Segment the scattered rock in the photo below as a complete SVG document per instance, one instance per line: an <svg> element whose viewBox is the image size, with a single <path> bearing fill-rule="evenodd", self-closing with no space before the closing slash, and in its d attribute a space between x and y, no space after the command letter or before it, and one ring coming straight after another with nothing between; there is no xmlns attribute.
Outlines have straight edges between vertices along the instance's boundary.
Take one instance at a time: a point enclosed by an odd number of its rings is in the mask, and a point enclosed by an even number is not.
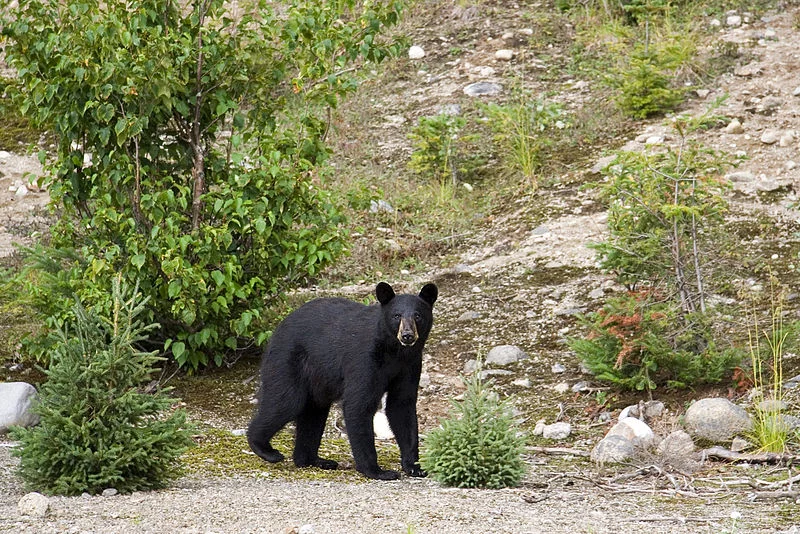
<svg viewBox="0 0 800 534"><path fill-rule="evenodd" d="M414 60L418 59L422 59L426 55L424 49L419 46L415 45L410 47L408 51L408 58Z"/></svg>
<svg viewBox="0 0 800 534"><path fill-rule="evenodd" d="M566 371L566 367L562 364L557 362L558 363L554 363L551 367L551 372L555 374L560 374L565 372Z"/></svg>
<svg viewBox="0 0 800 534"><path fill-rule="evenodd" d="M514 51L509 49L502 49L496 51L494 55L496 59L504 61L510 61L514 55Z"/></svg>
<svg viewBox="0 0 800 534"><path fill-rule="evenodd" d="M603 438L597 443L591 452L590 456L591 460L599 464L618 463L625 461L633 457L634 453L634 446L630 441L619 435L611 435Z"/></svg>
<svg viewBox="0 0 800 534"><path fill-rule="evenodd" d="M572 391L576 393L591 391L591 384L586 381L579 381L572 386ZM592 374L590 371L588 374Z"/></svg>
<svg viewBox="0 0 800 534"><path fill-rule="evenodd" d="M730 450L733 452L742 452L747 450L752 447L751 443L744 439L739 437L734 437L731 443Z"/></svg>
<svg viewBox="0 0 800 534"><path fill-rule="evenodd" d="M567 392L571 389L570 388L569 384L566 382L560 382L554 386L554 389L557 393L562 394Z"/></svg>
<svg viewBox="0 0 800 534"><path fill-rule="evenodd" d="M695 450L695 445L693 440L689 434L681 429L670 433L660 442L656 448L656 452L662 457L666 459L677 458L688 458Z"/></svg>
<svg viewBox="0 0 800 534"><path fill-rule="evenodd" d="M481 318L482 316L481 312L471 311L466 311L459 316L457 320L461 322L467 322L476 320Z"/></svg>
<svg viewBox="0 0 800 534"><path fill-rule="evenodd" d="M118 494L118 490L114 488L107 488L103 490L101 495L104 497L110 497L115 496Z"/></svg>
<svg viewBox="0 0 800 534"><path fill-rule="evenodd" d="M556 422L556 423L545 425L542 430L542 436L547 439L557 440L566 439L571 433L571 424L564 422Z"/></svg>
<svg viewBox="0 0 800 534"><path fill-rule="evenodd" d="M25 495L18 501L17 509L20 515L43 518L48 514L50 506L49 498L37 492L33 492Z"/></svg>
<svg viewBox="0 0 800 534"><path fill-rule="evenodd" d="M394 213L394 208L385 200L380 199L378 200L370 200L370 213L378 213L382 212L389 213Z"/></svg>
<svg viewBox="0 0 800 534"><path fill-rule="evenodd" d="M543 433L546 423L544 419L541 419L537 421L535 426L532 432L534 436L541 436Z"/></svg>
<svg viewBox="0 0 800 534"><path fill-rule="evenodd" d="M725 24L729 27L737 27L741 26L742 22L742 20L741 16L737 15L731 15L727 16Z"/></svg>
<svg viewBox="0 0 800 534"><path fill-rule="evenodd" d="M662 416L666 407L662 401L653 400L634 405L628 406L621 411L619 417L619 421L627 417L643 418L646 420L650 420L658 418ZM640 413L640 405L641 407L641 413Z"/></svg>
<svg viewBox="0 0 800 534"><path fill-rule="evenodd" d="M496 83L482 81L467 85L463 90L466 95L474 97L483 96L494 96L498 95L503 91L503 87Z"/></svg>
<svg viewBox="0 0 800 534"><path fill-rule="evenodd" d="M684 419L684 424L689 433L697 437L717 443L727 442L736 436L749 430L752 424L750 417L744 409L723 398L705 398L694 403L687 409Z"/></svg>
<svg viewBox="0 0 800 534"><path fill-rule="evenodd" d="M726 175L726 178L732 182L751 182L755 179L755 175L749 171L734 171Z"/></svg>
<svg viewBox="0 0 800 534"><path fill-rule="evenodd" d="M231 431L231 435L234 436L246 436L247 432L247 429L243 428L239 428L241 429L235 429Z"/></svg>
<svg viewBox="0 0 800 534"><path fill-rule="evenodd" d="M602 158L595 163L592 167L589 172L592 174L599 174L610 165L615 162L618 156L616 155L610 155Z"/></svg>
<svg viewBox="0 0 800 534"><path fill-rule="evenodd" d="M616 435L621 436L630 441L633 446L638 447L648 447L654 442L655 436L652 430L645 422L633 417L627 417L621 420L608 431L605 437Z"/></svg>
<svg viewBox="0 0 800 534"><path fill-rule="evenodd" d="M524 378L520 379L517 379L512 382L512 385L514 385L518 387L527 388L525 389L530 388L532 387L532 383L530 379L531 378Z"/></svg>
<svg viewBox="0 0 800 534"><path fill-rule="evenodd" d="M724 129L725 133L738 135L739 134L743 134L745 130L744 129L741 123L738 119L734 118L728 124Z"/></svg>
<svg viewBox="0 0 800 534"><path fill-rule="evenodd" d="M520 360L526 359L529 357L523 350L516 346L512 345L500 345L491 349L486 357L485 364L493 365L497 365L501 366L510 364Z"/></svg>
<svg viewBox="0 0 800 534"><path fill-rule="evenodd" d="M36 389L30 384L23 382L9 382L7 383L0 383L0 433L7 431L10 426L22 426L26 427L36 425L39 421L39 416L32 412L32 406L36 399L37 395Z"/></svg>
<svg viewBox="0 0 800 534"><path fill-rule="evenodd" d="M793 144L795 140L794 135L790 132L784 132L780 137L778 142L780 147L788 147Z"/></svg>
<svg viewBox="0 0 800 534"><path fill-rule="evenodd" d="M761 135L760 140L762 143L770 145L775 143L779 141L781 136L780 132L770 129L767 130Z"/></svg>

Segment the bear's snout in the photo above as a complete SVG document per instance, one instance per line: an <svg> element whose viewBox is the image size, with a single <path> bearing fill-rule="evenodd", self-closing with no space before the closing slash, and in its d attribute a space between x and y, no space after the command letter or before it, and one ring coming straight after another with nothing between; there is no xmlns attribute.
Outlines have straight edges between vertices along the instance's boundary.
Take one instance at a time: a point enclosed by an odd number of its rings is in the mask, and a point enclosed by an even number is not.
<svg viewBox="0 0 800 534"><path fill-rule="evenodd" d="M418 335L415 321L411 318L402 317L398 329L397 338L403 346L412 346L418 340Z"/></svg>

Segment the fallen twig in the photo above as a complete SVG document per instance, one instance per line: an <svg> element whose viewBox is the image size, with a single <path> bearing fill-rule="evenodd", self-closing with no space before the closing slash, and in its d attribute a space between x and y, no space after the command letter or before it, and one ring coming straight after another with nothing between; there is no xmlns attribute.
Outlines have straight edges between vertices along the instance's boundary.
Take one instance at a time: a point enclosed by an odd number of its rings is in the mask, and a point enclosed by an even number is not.
<svg viewBox="0 0 800 534"><path fill-rule="evenodd" d="M577 449L562 447L550 447L532 446L527 448L534 452L539 452L547 454L562 455L572 455L584 457L590 457L590 452Z"/></svg>
<svg viewBox="0 0 800 534"><path fill-rule="evenodd" d="M753 501L774 500L788 499L793 500L800 499L800 491L759 491L761 492L756 492L750 495L750 499Z"/></svg>
<svg viewBox="0 0 800 534"><path fill-rule="evenodd" d="M741 453L735 452L720 446L715 446L701 451L701 456L703 460L714 458L737 462L762 463L788 463L800 460L799 456L785 453Z"/></svg>

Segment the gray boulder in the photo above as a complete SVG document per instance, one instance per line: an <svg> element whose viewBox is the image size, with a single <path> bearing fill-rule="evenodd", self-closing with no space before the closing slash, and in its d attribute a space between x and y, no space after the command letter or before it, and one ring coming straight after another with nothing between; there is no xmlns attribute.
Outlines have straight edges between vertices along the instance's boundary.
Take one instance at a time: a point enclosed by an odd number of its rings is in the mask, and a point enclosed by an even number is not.
<svg viewBox="0 0 800 534"><path fill-rule="evenodd" d="M705 439L715 443L728 443L734 437L751 429L752 421L748 413L742 408L723 398L706 398L696 402L687 409L684 419L684 425L688 432L695 437Z"/></svg>
<svg viewBox="0 0 800 534"><path fill-rule="evenodd" d="M36 492L25 494L18 502L17 509L20 515L25 516L44 518L49 511L50 506L49 499L45 496Z"/></svg>
<svg viewBox="0 0 800 534"><path fill-rule="evenodd" d="M645 423L638 419L631 417L626 417L621 420L610 429L606 437L614 435L620 436L629 441L635 447L641 447L645 448L650 446L654 442L655 436L651 428Z"/></svg>
<svg viewBox="0 0 800 534"><path fill-rule="evenodd" d="M10 426L31 426L37 424L39 420L38 416L31 411L37 395L36 389L30 384L23 382L10 382L8 383L0 383L0 433L7 432Z"/></svg>
<svg viewBox="0 0 800 534"><path fill-rule="evenodd" d="M591 452L590 456L591 460L599 464L614 463L620 463L633 457L634 453L634 447L631 441L620 435L608 435L597 443Z"/></svg>
<svg viewBox="0 0 800 534"><path fill-rule="evenodd" d="M678 430L670 433L659 443L656 449L657 453L661 456L668 459L677 458L685 458L691 456L695 450L695 445L690 435L686 432L682 430Z"/></svg>
<svg viewBox="0 0 800 534"><path fill-rule="evenodd" d="M542 436L548 439L559 440L567 438L571 433L571 424L564 422L557 422L552 424L546 425L542 428Z"/></svg>
<svg viewBox="0 0 800 534"><path fill-rule="evenodd" d="M500 345L491 349L486 357L485 363L488 365L497 365L501 366L510 364L520 360L527 359L528 355L518 347L513 345Z"/></svg>

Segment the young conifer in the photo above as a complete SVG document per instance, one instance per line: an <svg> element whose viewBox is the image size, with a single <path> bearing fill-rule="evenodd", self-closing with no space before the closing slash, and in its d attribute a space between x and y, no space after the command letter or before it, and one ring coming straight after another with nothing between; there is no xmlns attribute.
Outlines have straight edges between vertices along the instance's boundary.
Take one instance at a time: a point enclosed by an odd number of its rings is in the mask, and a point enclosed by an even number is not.
<svg viewBox="0 0 800 534"><path fill-rule="evenodd" d="M423 445L420 463L431 477L445 485L466 488L477 487L495 489L517 486L525 473L525 465L522 456L526 439L518 431L508 402L499 400L481 378L479 369L472 376L463 378L467 388L462 401L454 401L450 417L443 421L440 427L428 433Z"/></svg>
<svg viewBox="0 0 800 534"><path fill-rule="evenodd" d="M50 367L45 372L48 380L41 386L37 411L41 419L39 426L13 429L12 437L21 443L13 452L21 460L19 474L31 489L50 494L76 495L85 492L94 494L110 487L125 492L163 487L178 474L176 459L192 444L184 410L170 411L175 401L166 395L165 388L154 394L143 393L139 388L148 381L160 357L154 352L144 352L136 348L157 325L144 325L137 319L146 302L135 288L130 298L117 279L112 289L113 307L110 318L103 318L77 304L74 308L75 321L71 330L61 329Z"/></svg>

